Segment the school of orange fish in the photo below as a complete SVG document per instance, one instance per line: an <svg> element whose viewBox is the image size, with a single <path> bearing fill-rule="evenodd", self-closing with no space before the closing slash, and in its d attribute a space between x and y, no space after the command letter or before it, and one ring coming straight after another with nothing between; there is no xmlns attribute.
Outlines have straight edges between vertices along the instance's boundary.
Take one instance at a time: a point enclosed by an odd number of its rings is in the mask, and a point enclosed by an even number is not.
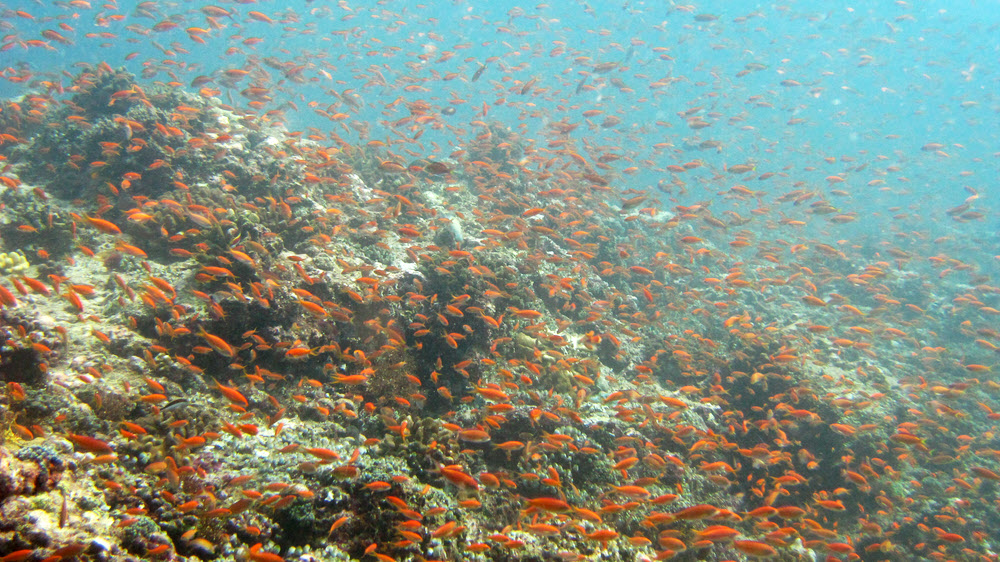
<svg viewBox="0 0 1000 562"><path fill-rule="evenodd" d="M1000 385L992 379L1000 343L1000 290L991 274L999 258L960 234L992 215L967 171L953 173L965 199L938 211L950 235L936 234L912 208L866 208L870 194L905 190L906 159L869 154L806 156L801 167L748 156L725 140L726 114L712 104L725 90L706 83L703 97L656 122L655 146L621 125L632 110L621 99L652 105L682 77L656 77L630 67L643 51L654 61L681 55L668 48L611 36L601 58L557 40L532 56L574 62L575 80L492 57L460 59L465 45L395 55L412 63L394 69L369 60L399 51L371 40L356 68L319 55L265 57L268 26L314 33L306 15L246 1L194 8L144 1L131 11L74 0L58 7L75 16L45 21L26 10L8 13L0 52L61 49L120 38L110 31L82 32L83 20L155 43L168 59L143 62L137 77L113 62L79 63L72 73L45 75L8 66L1 75L27 92L0 104L3 251L22 251L30 267L4 271L1 286L4 453L42 445L73 461L60 488L44 492L54 529L45 540L27 531L38 523L0 523L0 560L237 559L265 562L296 559L420 560L623 559L997 560ZM179 60L196 44L228 45L229 66L209 72ZM510 11L496 31L516 45L538 34L532 10ZM669 18L696 36L723 22L693 6L673 6ZM296 99L296 85L323 83L332 88L347 69L364 75L365 88L326 89L325 100ZM941 163L963 147L921 138L907 158ZM403 28L409 15L340 5L345 21L364 16ZM0 520L24 516L25 501L0 495ZM867 220L892 234L875 240L851 238ZM291 130L292 111L316 114L324 124ZM774 88L821 88L779 73ZM118 546L99 552L91 540L105 531ZM26 21L45 27L37 38L16 32ZM744 113L729 116L728 127L753 127ZM664 179L656 186L635 181L650 171ZM327 33L348 42L363 34L355 30ZM729 82L766 69L750 63ZM100 531L89 511L104 513L110 524ZM336 8L316 6L309 16L328 17ZM584 95L614 89L604 102Z"/></svg>

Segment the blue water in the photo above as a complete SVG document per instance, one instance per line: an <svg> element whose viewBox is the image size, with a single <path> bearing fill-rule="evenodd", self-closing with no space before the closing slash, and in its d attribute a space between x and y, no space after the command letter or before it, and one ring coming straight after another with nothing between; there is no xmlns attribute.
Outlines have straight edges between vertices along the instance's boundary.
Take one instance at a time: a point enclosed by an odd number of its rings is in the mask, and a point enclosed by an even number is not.
<svg viewBox="0 0 1000 562"><path fill-rule="evenodd" d="M353 141L354 131L319 119L308 103L324 108L338 101L328 90L356 92L364 106L350 109L352 119L369 123L369 139L392 137L389 124L407 115L403 103L387 111L385 106L400 98L445 107L454 96L468 101L442 122L460 131L428 131L421 141L428 152L435 141L445 154L462 145L483 103L489 104L489 115L537 140L546 123L562 120L582 124L572 136L630 158L641 171L614 184L643 189L663 182L665 166L701 158L708 166L683 177L690 189L677 203L711 199L734 178L713 182L710 169L750 162L758 172L784 172L786 177L749 187L777 193L796 182L825 190L825 177L867 163L867 170L847 173L849 197L835 204L866 219L858 228L883 228L894 205L920 217L917 227L949 231L953 225L936 212L965 200L964 184L988 192L997 137L995 92L1000 12L990 4L914 3L856 7L836 2L817 11L812 3L765 4L727 1L710 21L698 21L704 7L668 7L655 2L560 3L519 6L509 2L383 3L372 6L356 2L218 3L234 16L221 16L200 45L189 37L185 27L210 28L202 3L94 4L89 8L58 3L7 6L2 67L29 69L36 78L69 83L62 74L103 61L159 81L189 84L194 77L234 68L263 68L270 79L257 81L270 90L275 103L291 130L313 125ZM589 131L581 112L594 109L622 118L618 127ZM268 57L304 67L296 84L259 61ZM576 90L589 63L622 63L607 74L587 77L592 89ZM677 113L696 107L711 127L692 131ZM238 93L253 80L245 78L232 88L221 86L224 101L243 102ZM722 150L683 150L685 141L696 144L706 140L720 141ZM947 157L919 151L929 141L944 144ZM979 224L963 224L959 232L995 227L995 216ZM45 29L58 31L73 44L63 44L40 36ZM41 38L52 48L22 47L18 41ZM877 174L886 180L884 193L866 186ZM489 57L497 57L474 83L470 77ZM0 96L16 95L22 85L4 83ZM160 33L149 28L167 20L179 26ZM271 17L273 24L253 19L247 13L256 10ZM675 149L651 150L652 144L671 142ZM987 196L975 208L990 215ZM521 86L533 79L532 92L520 95ZM667 86L651 90L649 84L667 78ZM762 69L737 76L750 63ZM243 45L248 36L262 39L257 45ZM20 7L35 19L11 14ZM795 80L801 86L783 87L782 80Z"/></svg>

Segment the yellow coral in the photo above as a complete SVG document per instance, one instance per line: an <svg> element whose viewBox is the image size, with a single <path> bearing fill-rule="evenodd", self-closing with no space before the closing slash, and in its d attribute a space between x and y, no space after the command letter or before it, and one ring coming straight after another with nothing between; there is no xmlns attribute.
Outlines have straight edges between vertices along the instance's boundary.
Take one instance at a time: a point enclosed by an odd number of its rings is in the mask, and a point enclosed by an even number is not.
<svg viewBox="0 0 1000 562"><path fill-rule="evenodd" d="M30 266L25 256L20 252L11 252L9 253L0 253L0 273L7 274L24 271Z"/></svg>

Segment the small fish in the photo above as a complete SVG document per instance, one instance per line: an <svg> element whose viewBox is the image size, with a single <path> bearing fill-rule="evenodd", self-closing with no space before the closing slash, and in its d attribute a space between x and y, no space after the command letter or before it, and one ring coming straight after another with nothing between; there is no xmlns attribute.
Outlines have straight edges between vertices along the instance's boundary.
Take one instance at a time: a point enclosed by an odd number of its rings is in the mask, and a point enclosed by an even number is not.
<svg viewBox="0 0 1000 562"><path fill-rule="evenodd" d="M486 69L488 65L484 64L481 64L480 66L473 75L471 79L472 83L478 80Z"/></svg>
<svg viewBox="0 0 1000 562"><path fill-rule="evenodd" d="M163 412L178 410L180 410L190 404L190 401L184 398L177 398L170 401L165 405L160 407L160 411Z"/></svg>

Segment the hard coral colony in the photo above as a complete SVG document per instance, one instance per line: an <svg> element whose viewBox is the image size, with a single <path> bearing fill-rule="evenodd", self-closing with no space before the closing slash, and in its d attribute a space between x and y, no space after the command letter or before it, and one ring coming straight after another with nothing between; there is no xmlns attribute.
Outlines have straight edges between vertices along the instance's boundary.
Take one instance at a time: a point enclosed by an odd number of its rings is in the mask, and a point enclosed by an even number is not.
<svg viewBox="0 0 1000 562"><path fill-rule="evenodd" d="M981 145L913 139L900 123L879 115L879 133L845 144L819 105L835 84L862 84L877 67L888 88L955 103L937 90L953 60L920 67L927 81L886 71L897 42L916 41L908 22L933 36L942 16L897 3L884 23L899 41L859 36L838 50L836 25L860 33L839 13L823 18L784 7L720 17L693 6L595 8L540 5L501 12L438 13L429 5L387 6L139 3L133 10L75 0L31 11L6 10L2 51L27 60L0 73L20 94L2 102L0 311L3 436L0 442L0 561L123 560L696 560L997 560L997 383L992 377L1000 342L995 234L979 230L992 211L972 184ZM111 62L79 63L60 73L34 72L43 52L82 57L84 45L106 50ZM796 41L823 41L822 60L796 61L783 50ZM876 119L841 99L835 127ZM906 185L921 182L964 186L960 200ZM980 120L977 86L958 107L971 127ZM742 52L739 65L702 63L714 51ZM802 28L794 32L768 30L776 21ZM209 45L225 55L213 61L200 56ZM977 62L960 75L975 85ZM112 56L122 42L141 50Z"/></svg>

